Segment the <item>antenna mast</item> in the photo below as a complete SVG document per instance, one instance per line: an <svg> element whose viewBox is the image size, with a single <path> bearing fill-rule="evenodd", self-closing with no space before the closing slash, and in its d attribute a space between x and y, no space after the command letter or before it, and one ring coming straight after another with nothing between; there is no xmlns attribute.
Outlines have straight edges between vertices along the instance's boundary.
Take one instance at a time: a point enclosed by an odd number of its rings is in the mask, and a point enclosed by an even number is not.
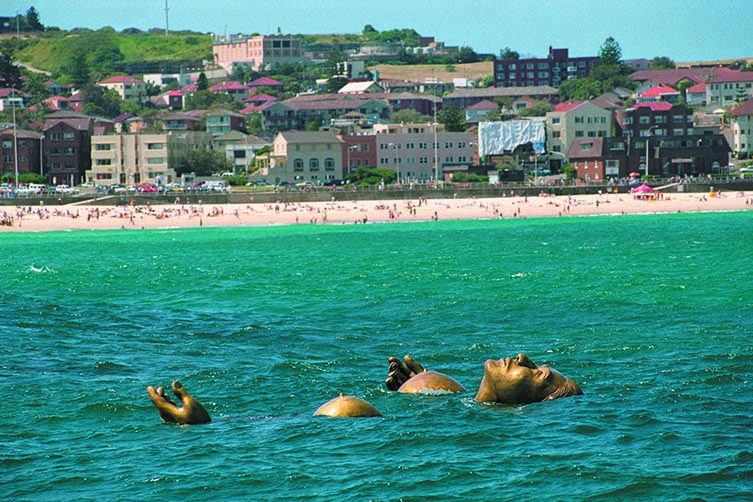
<svg viewBox="0 0 753 502"><path fill-rule="evenodd" d="M165 37L169 36L169 30L168 13L169 9L168 8L168 0L165 0Z"/></svg>

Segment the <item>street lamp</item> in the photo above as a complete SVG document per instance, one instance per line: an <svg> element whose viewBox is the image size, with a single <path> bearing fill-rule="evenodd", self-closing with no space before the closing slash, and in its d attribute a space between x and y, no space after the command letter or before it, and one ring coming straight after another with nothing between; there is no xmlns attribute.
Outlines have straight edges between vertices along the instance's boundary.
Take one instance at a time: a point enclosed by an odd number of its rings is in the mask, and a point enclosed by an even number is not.
<svg viewBox="0 0 753 502"><path fill-rule="evenodd" d="M43 142L45 138L46 137L43 133L40 137L40 175L44 177L43 162Z"/></svg>
<svg viewBox="0 0 753 502"><path fill-rule="evenodd" d="M649 145L650 141L651 133L652 130L657 128L659 126L651 126L648 130L648 132L646 138L646 148L645 169L645 173L646 179L648 179L649 173Z"/></svg>
<svg viewBox="0 0 753 502"><path fill-rule="evenodd" d="M11 92L11 96L13 116L13 128L14 150L15 179L15 189L17 194L19 186L19 178L18 155L18 149L17 130L15 108L15 99L13 96L13 92Z"/></svg>
<svg viewBox="0 0 753 502"><path fill-rule="evenodd" d="M351 163L351 152L355 150L357 150L358 146L356 145L350 145L349 147L348 145L347 157L347 161L348 163L346 173L345 172L343 178L345 178L346 174L350 174L352 166Z"/></svg>

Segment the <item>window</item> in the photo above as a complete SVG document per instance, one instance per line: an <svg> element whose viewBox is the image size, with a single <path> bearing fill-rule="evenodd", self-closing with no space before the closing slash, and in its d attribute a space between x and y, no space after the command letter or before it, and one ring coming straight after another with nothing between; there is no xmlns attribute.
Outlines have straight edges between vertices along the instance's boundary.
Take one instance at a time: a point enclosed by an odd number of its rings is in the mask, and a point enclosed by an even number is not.
<svg viewBox="0 0 753 502"><path fill-rule="evenodd" d="M95 146L95 150L98 151L110 151L111 149L111 145L109 144L96 144Z"/></svg>
<svg viewBox="0 0 753 502"><path fill-rule="evenodd" d="M158 164L163 164L164 162L164 158L160 157L155 157L147 159L147 164L153 165Z"/></svg>
<svg viewBox="0 0 753 502"><path fill-rule="evenodd" d="M580 130L575 132L575 136L576 138L580 138L584 137L584 131Z"/></svg>
<svg viewBox="0 0 753 502"><path fill-rule="evenodd" d="M293 161L293 165L294 171L303 171L303 160L299 158Z"/></svg>
<svg viewBox="0 0 753 502"><path fill-rule="evenodd" d="M3 141L2 145L3 147L4 148L9 149L13 146L11 141L7 140L8 141Z"/></svg>
<svg viewBox="0 0 753 502"><path fill-rule="evenodd" d="M516 65L517 64L513 63L509 65L509 69L512 70L516 70Z"/></svg>
<svg viewBox="0 0 753 502"><path fill-rule="evenodd" d="M574 119L574 121L576 124L585 122L584 121L584 118L581 116L576 116Z"/></svg>
<svg viewBox="0 0 753 502"><path fill-rule="evenodd" d="M560 124L561 118L559 117L552 117L552 124Z"/></svg>
<svg viewBox="0 0 753 502"><path fill-rule="evenodd" d="M673 123L676 124L681 124L685 122L684 117L681 115L677 115L673 116Z"/></svg>
<svg viewBox="0 0 753 502"><path fill-rule="evenodd" d="M583 151L593 148L593 143L589 142L585 142L580 144L580 150Z"/></svg>
<svg viewBox="0 0 753 502"><path fill-rule="evenodd" d="M161 150L164 148L164 144L160 143L148 143L147 145L147 149L150 150Z"/></svg>
<svg viewBox="0 0 753 502"><path fill-rule="evenodd" d="M318 171L319 169L319 159L314 158L309 160L309 170L312 171Z"/></svg>
<svg viewBox="0 0 753 502"><path fill-rule="evenodd" d="M684 129L678 128L674 129L673 130L673 135L678 136L680 136L684 134Z"/></svg>
<svg viewBox="0 0 753 502"><path fill-rule="evenodd" d="M111 165L111 159L96 159L95 164L97 166L107 166Z"/></svg>
<svg viewBox="0 0 753 502"><path fill-rule="evenodd" d="M640 116L639 119L639 124L649 124L650 122L650 117L648 116Z"/></svg>
<svg viewBox="0 0 753 502"><path fill-rule="evenodd" d="M631 117L622 117L621 123L624 125L632 125L633 123L633 118Z"/></svg>
<svg viewBox="0 0 753 502"><path fill-rule="evenodd" d="M326 158L325 161L325 171L334 171L335 167L335 162L333 158Z"/></svg>
<svg viewBox="0 0 753 502"><path fill-rule="evenodd" d="M74 140L75 138L75 134L73 133L64 133L63 136L63 140L68 141Z"/></svg>

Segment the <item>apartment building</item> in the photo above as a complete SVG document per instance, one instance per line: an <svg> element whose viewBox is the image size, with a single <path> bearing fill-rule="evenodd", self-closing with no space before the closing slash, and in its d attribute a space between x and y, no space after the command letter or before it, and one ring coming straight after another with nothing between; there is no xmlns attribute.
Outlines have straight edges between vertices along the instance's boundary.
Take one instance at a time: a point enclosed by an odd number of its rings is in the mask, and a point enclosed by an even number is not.
<svg viewBox="0 0 753 502"><path fill-rule="evenodd" d="M446 132L442 124L374 124L373 131L376 137L377 163L376 167L394 169L400 183L423 182L444 178L443 172L445 168L465 166L474 164L474 132Z"/></svg>
<svg viewBox="0 0 753 502"><path fill-rule="evenodd" d="M176 177L174 170L168 168L168 134L141 134L126 133L120 134L94 135L91 139L92 148L91 155L92 168L86 174L86 179L98 185L110 185L114 184L135 185L141 183L164 184L174 182Z"/></svg>
<svg viewBox="0 0 753 502"><path fill-rule="evenodd" d="M589 101L576 101L557 104L553 110L546 115L546 121L549 126L547 141L550 151L564 153L568 152L573 141L585 138L602 138L610 136L612 125L612 112Z"/></svg>
<svg viewBox="0 0 753 502"><path fill-rule="evenodd" d="M731 145L733 150L739 158L750 158L753 153L753 97L731 110L730 115L732 132L733 144Z"/></svg>
<svg viewBox="0 0 753 502"><path fill-rule="evenodd" d="M277 69L284 63L296 63L303 62L304 58L301 48L301 42L295 35L272 34L274 35L258 35L249 37L244 35L215 36L213 42L213 50L214 62L232 73L235 67L239 65L256 70Z"/></svg>
<svg viewBox="0 0 753 502"><path fill-rule="evenodd" d="M499 88L508 87L550 86L556 88L564 81L587 77L593 65L598 58L594 56L582 57L570 57L568 48L556 49L549 47L549 55L545 58L505 59L498 59L494 61L494 86Z"/></svg>
<svg viewBox="0 0 753 502"><path fill-rule="evenodd" d="M121 75L108 78L97 83L97 85L117 92L122 100L132 99L139 100L145 99L147 95L145 83L141 80L125 75Z"/></svg>
<svg viewBox="0 0 753 502"><path fill-rule="evenodd" d="M272 144L272 151L270 155L269 176L275 183L285 181L293 183L308 182L318 184L341 178L343 162L342 140L333 133L327 131L313 132L286 131L277 134Z"/></svg>
<svg viewBox="0 0 753 502"><path fill-rule="evenodd" d="M710 80L706 82L707 92L707 104L725 107L734 106L741 102L753 97L753 72L728 71L719 74Z"/></svg>

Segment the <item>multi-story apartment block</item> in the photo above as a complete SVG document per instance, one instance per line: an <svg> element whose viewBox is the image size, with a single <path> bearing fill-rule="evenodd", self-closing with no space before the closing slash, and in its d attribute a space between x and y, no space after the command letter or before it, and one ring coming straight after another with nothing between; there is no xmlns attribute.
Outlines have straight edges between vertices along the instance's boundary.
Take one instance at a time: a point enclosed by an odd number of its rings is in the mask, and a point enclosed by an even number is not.
<svg viewBox="0 0 753 502"><path fill-rule="evenodd" d="M599 58L595 56L583 57L570 57L568 49L554 49L550 46L548 58L530 58L513 60L509 59L499 59L494 61L494 87L516 87L549 86L556 88L563 82L571 79L587 77L593 64Z"/></svg>
<svg viewBox="0 0 753 502"><path fill-rule="evenodd" d="M166 184L175 181L175 172L168 167L168 134L139 134L126 133L122 134L95 135L91 137L92 148L92 169L85 174L88 180L98 185L124 184L129 185L137 185L141 183Z"/></svg>
<svg viewBox="0 0 753 502"><path fill-rule="evenodd" d="M146 98L146 86L143 81L129 76L122 75L118 76L114 76L99 82L97 85L116 91L120 96L122 100L133 99L138 100L142 100Z"/></svg>
<svg viewBox="0 0 753 502"><path fill-rule="evenodd" d="M375 124L373 130L376 137L376 143L378 167L394 169L400 183L423 182L431 180L443 179L443 171L445 167L454 167L474 164L474 149L473 144L474 136L472 132L446 132L441 124Z"/></svg>
<svg viewBox="0 0 753 502"><path fill-rule="evenodd" d="M376 136L372 134L359 134L357 135L343 135L343 155L344 163L342 171L342 177L345 178L348 174L356 172L358 167L374 168L378 166L377 159Z"/></svg>
<svg viewBox="0 0 753 502"><path fill-rule="evenodd" d="M199 146L209 146L209 134L199 132L167 132L155 134L136 134L132 133L110 134L97 134L91 137L91 169L86 174L87 180L99 185L109 185L113 184L136 185L144 182L159 185L177 181L176 170L186 152Z"/></svg>
<svg viewBox="0 0 753 502"><path fill-rule="evenodd" d="M297 183L301 182L326 183L330 180L338 179L342 171L342 140L332 132L308 132L288 131L277 134L273 142L270 158L269 177L276 183L283 181Z"/></svg>
<svg viewBox="0 0 753 502"><path fill-rule="evenodd" d="M271 145L271 143L253 135L247 135L237 130L233 130L222 135L214 137L212 142L214 150L224 151L226 158L233 164L233 173L238 174L245 172L250 174L256 169L256 158L257 152L263 148Z"/></svg>
<svg viewBox="0 0 753 502"><path fill-rule="evenodd" d="M576 101L557 104L552 111L547 113L546 120L549 127L547 141L550 151L564 153L568 152L571 144L575 140L586 138L602 138L610 136L612 125L612 112L589 101Z"/></svg>
<svg viewBox="0 0 753 502"><path fill-rule="evenodd" d="M710 130L697 130L695 126L693 110L683 104L674 105L666 102L652 102L650 103L638 103L629 109L619 112L617 118L617 126L626 143L628 161L631 170L644 174L665 176L709 174L718 171L728 164L730 148L724 135Z"/></svg>
<svg viewBox="0 0 753 502"><path fill-rule="evenodd" d="M728 71L723 73L720 73L706 83L707 91L707 104L712 105L721 106L725 107L730 106L734 106L739 103L753 97L753 72Z"/></svg>
<svg viewBox="0 0 753 502"><path fill-rule="evenodd" d="M389 104L381 99L375 99L368 95L355 96L332 94L326 95L310 95L300 96L281 102L274 102L262 110L262 115L266 130L281 131L293 129L304 130L308 128L309 124L316 122L323 126L328 126L331 120L340 118L349 113L356 113L370 122L377 122L388 117L391 110Z"/></svg>
<svg viewBox="0 0 753 502"><path fill-rule="evenodd" d="M91 166L91 137L95 128L95 122L99 128L106 130L113 130L114 126L113 122L103 121L73 112L61 112L48 115L45 122L43 147L47 170L47 180L53 184L68 184L72 186L80 183L85 173Z"/></svg>
<svg viewBox="0 0 753 502"><path fill-rule="evenodd" d="M239 65L256 70L277 69L284 63L300 63L305 59L301 49L301 41L293 35L272 34L274 35L239 36L235 35L223 36L215 36L213 43L214 62L232 73L235 67Z"/></svg>
<svg viewBox="0 0 753 502"><path fill-rule="evenodd" d="M750 158L753 154L753 97L738 106L732 109L730 113L733 143L732 148L739 158Z"/></svg>
<svg viewBox="0 0 753 502"><path fill-rule="evenodd" d="M39 133L33 131L18 129L15 130L11 127L0 127L0 175L15 175L17 169L19 174L32 173L36 173L44 175L43 168L43 160L41 150L41 145L44 137Z"/></svg>
<svg viewBox="0 0 753 502"><path fill-rule="evenodd" d="M206 131L214 135L222 135L234 130L238 131L246 128L246 116L226 109L217 109L212 111L207 112L204 116L206 123Z"/></svg>

